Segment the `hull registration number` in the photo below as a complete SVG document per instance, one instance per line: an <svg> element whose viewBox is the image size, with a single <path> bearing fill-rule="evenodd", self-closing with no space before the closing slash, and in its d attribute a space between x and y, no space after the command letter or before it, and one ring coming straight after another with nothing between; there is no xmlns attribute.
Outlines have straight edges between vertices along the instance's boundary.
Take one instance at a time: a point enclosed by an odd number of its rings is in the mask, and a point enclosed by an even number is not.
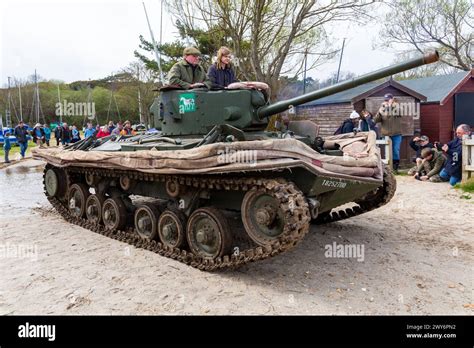
<svg viewBox="0 0 474 348"><path fill-rule="evenodd" d="M322 186L337 188L344 188L348 185L347 184L346 182L335 181L327 180L323 180L322 182Z"/></svg>

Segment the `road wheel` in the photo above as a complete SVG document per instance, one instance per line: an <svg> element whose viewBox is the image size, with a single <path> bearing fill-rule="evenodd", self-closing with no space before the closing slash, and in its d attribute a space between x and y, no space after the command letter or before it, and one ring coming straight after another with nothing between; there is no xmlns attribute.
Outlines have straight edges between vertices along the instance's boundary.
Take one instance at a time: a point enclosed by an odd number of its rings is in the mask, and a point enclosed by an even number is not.
<svg viewBox="0 0 474 348"><path fill-rule="evenodd" d="M85 184L79 183L78 184L74 184L70 186L68 197L68 205L70 212L74 217L81 218L85 216L85 211L86 203L87 199L90 194L88 188Z"/></svg>
<svg viewBox="0 0 474 348"><path fill-rule="evenodd" d="M102 216L103 222L106 228L112 230L119 230L124 228L126 224L127 218L127 211L124 203L121 198L116 197L114 198L109 198L105 200L102 209Z"/></svg>
<svg viewBox="0 0 474 348"><path fill-rule="evenodd" d="M193 212L189 218L187 226L187 240L190 248L193 253L206 259L214 259L229 254L232 244L232 235L229 228L228 223L224 215L217 209L210 207L203 208L200 208Z"/></svg>

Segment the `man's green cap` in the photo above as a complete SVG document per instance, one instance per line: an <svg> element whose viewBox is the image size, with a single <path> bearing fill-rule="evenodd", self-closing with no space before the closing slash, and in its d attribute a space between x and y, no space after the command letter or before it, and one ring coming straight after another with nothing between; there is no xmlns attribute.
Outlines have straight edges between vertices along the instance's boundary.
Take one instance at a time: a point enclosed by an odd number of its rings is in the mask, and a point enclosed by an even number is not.
<svg viewBox="0 0 474 348"><path fill-rule="evenodd" d="M201 53L197 48L193 47L186 47L183 51L183 56L190 55L201 55Z"/></svg>

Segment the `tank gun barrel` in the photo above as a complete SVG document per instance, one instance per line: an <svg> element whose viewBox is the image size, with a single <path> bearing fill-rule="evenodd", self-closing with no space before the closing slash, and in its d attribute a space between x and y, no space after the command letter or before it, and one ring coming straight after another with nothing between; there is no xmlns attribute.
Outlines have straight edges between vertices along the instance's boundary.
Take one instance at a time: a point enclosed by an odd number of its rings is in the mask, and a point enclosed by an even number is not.
<svg viewBox="0 0 474 348"><path fill-rule="evenodd" d="M438 61L439 55L437 51L436 51L426 53L422 56L407 61L392 65L364 75L327 87L299 96L290 99L277 102L259 109L257 114L260 119L282 112L296 106L334 94L375 80L412 69L420 66Z"/></svg>

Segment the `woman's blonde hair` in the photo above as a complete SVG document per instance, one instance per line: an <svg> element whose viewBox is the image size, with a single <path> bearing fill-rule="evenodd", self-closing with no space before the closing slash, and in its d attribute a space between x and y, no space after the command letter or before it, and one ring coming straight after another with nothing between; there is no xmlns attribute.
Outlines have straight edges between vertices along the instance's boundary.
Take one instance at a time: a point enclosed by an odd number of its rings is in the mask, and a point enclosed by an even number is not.
<svg viewBox="0 0 474 348"><path fill-rule="evenodd" d="M222 56L225 56L231 54L231 50L228 48L224 46L223 46L218 50L217 55L217 62L216 62L218 70L219 69L225 69L225 63L224 65L221 61Z"/></svg>

